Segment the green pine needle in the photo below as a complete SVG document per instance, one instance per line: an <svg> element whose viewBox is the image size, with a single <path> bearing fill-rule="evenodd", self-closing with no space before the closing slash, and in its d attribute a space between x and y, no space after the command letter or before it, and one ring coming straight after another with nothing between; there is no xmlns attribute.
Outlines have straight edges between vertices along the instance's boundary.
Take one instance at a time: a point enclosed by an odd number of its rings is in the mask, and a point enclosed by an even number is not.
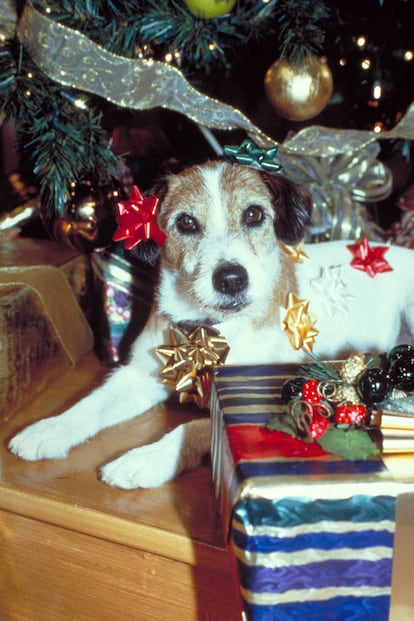
<svg viewBox="0 0 414 621"><path fill-rule="evenodd" d="M343 382L333 363L328 363L321 360L312 354L310 354L314 362L310 363L304 364L299 367L297 375L305 379L315 379L320 381L325 380L332 380L338 382Z"/></svg>
<svg viewBox="0 0 414 621"><path fill-rule="evenodd" d="M326 3L316 0L303 0L299 3L294 0L286 0L278 5L277 18L280 26L279 35L279 44L281 55L293 64L301 64L307 55L314 54L318 55L322 52L325 35L324 28L329 16L329 12Z"/></svg>

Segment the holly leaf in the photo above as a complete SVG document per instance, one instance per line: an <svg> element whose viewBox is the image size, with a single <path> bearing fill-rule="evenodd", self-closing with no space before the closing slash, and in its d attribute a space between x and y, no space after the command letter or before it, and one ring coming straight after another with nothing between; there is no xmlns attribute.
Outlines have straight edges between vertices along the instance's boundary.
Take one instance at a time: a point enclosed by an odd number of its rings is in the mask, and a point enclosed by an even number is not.
<svg viewBox="0 0 414 621"><path fill-rule="evenodd" d="M282 416L276 416L268 421L266 424L267 428L273 431L278 431L286 433L292 437L297 438L297 431L292 420L290 416L286 416L280 415Z"/></svg>
<svg viewBox="0 0 414 621"><path fill-rule="evenodd" d="M317 441L325 451L332 453L349 460L366 460L376 456L380 452L376 443L372 440L367 432L363 430L353 429L346 430L335 427L330 427L321 439Z"/></svg>

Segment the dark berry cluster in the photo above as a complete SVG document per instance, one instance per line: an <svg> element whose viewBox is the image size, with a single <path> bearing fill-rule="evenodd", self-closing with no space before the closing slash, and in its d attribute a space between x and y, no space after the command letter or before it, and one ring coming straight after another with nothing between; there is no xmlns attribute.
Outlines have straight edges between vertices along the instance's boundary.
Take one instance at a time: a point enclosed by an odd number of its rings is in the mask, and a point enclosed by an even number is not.
<svg viewBox="0 0 414 621"><path fill-rule="evenodd" d="M406 393L414 391L414 345L402 344L393 348L388 354L384 354L377 358L377 366L367 366L357 377L354 384L357 393L360 399L365 405L370 406L381 402L392 395L393 391L397 390ZM288 404L292 399L303 398L303 388L308 380L299 376L284 383L282 391L282 400Z"/></svg>
<svg viewBox="0 0 414 621"><path fill-rule="evenodd" d="M411 345L399 345L395 347L386 355L381 356L381 366L369 368L360 374L357 381L356 387L362 401L368 405L372 405L380 402L390 396L393 390L398 390L406 393L414 391L414 347Z"/></svg>

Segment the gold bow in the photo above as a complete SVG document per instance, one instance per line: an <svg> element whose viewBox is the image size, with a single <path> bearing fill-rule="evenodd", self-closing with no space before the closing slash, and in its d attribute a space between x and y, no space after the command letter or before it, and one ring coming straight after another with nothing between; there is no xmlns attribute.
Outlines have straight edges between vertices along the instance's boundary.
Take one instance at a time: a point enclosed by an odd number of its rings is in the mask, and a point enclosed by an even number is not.
<svg viewBox="0 0 414 621"><path fill-rule="evenodd" d="M317 319L308 313L309 302L306 300L301 300L292 290L288 295L285 318L283 322L283 328L288 334L289 340L292 346L296 350L302 348L309 353L312 352L314 341L319 332L314 326Z"/></svg>
<svg viewBox="0 0 414 621"><path fill-rule="evenodd" d="M205 327L197 327L188 334L174 325L169 331L169 344L156 348L156 354L165 366L160 372L160 377L164 383L175 386L176 391L179 395L179 403L186 403L193 400L201 409L207 407L209 403L211 380L211 374L215 366L224 364L229 348L226 339L213 330Z"/></svg>
<svg viewBox="0 0 414 621"><path fill-rule="evenodd" d="M304 249L304 242L302 241L295 246L288 245L281 242L281 249L286 253L290 260L294 263L300 264L305 262L309 258Z"/></svg>

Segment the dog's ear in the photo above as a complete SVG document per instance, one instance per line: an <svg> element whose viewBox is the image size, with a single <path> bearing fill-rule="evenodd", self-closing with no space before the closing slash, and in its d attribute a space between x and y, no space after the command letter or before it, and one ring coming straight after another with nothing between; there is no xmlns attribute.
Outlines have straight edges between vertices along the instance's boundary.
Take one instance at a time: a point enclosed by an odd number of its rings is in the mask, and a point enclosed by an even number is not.
<svg viewBox="0 0 414 621"><path fill-rule="evenodd" d="M132 249L130 251L130 255L139 261L147 264L151 266L155 265L159 257L161 249L159 245L153 240L149 238L149 240L140 242Z"/></svg>
<svg viewBox="0 0 414 621"><path fill-rule="evenodd" d="M283 175L279 174L275 174L261 173L264 181L270 190L272 195L273 205L276 214L275 223L275 232L278 239L285 243L292 244L297 243L303 239L307 227L310 223L310 218L312 210L312 201L309 193Z"/></svg>

